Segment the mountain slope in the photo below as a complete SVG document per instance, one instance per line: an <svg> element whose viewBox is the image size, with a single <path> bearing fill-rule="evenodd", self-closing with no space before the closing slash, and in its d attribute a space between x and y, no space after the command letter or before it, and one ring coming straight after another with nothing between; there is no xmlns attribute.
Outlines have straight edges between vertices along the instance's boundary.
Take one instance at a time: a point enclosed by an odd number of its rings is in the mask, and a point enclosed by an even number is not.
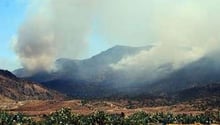
<svg viewBox="0 0 220 125"><path fill-rule="evenodd" d="M179 100L191 100L201 98L210 98L214 99L218 98L218 101L220 101L220 95L219 97L220 91L220 83L216 83L214 84L210 84L203 86L198 86L183 90L177 93L176 92L175 98ZM219 104L220 106L220 103Z"/></svg>
<svg viewBox="0 0 220 125"><path fill-rule="evenodd" d="M132 95L147 94L162 94L160 95L167 94L177 92L194 87L198 87L212 83L216 83L220 82L220 62L217 55L210 55L206 56L179 69L175 71L169 72L166 76L159 80L160 76L156 81L146 81L147 76L144 71L133 82L126 73L114 70L109 65L116 63L122 59L136 54L144 50L149 50L153 46L139 47L115 46L97 55L85 60L59 59L56 62L57 70L50 72L39 72L33 75L26 77L28 79L39 82L47 87L69 95L73 97L104 97L117 94L116 93L125 95L128 94ZM21 69L14 72L20 76L27 76L28 72L23 69ZM169 69L169 65L163 65L163 69Z"/></svg>
<svg viewBox="0 0 220 125"><path fill-rule="evenodd" d="M23 69L19 69L13 72L20 77L38 82L52 89L54 89L72 96L77 97L91 96L96 97L102 95L102 93L111 93L114 88L114 84L124 81L124 76L118 74L121 74L112 70L110 65L119 61L123 58L134 55L144 50L148 50L152 48L152 46L140 47L117 46L116 46L102 52L99 54L88 59L82 60L77 60L65 59L63 58L59 59L55 62L57 71L47 72L39 72L33 75L28 76L29 73Z"/></svg>
<svg viewBox="0 0 220 125"><path fill-rule="evenodd" d="M200 59L187 65L184 67L172 73L168 76L165 78L158 81L157 81L149 86L146 87L148 91L151 91L152 93L159 92L172 92L179 91L196 86L201 86L206 85L212 83L219 83L220 81L220 67L219 63L220 63L218 59L212 56L208 56Z"/></svg>
<svg viewBox="0 0 220 125"><path fill-rule="evenodd" d="M140 47L117 46L115 46L99 54L92 57L88 59L80 60L75 60L62 58L58 59L55 63L57 70L49 73L45 72L39 72L35 74L30 74L27 70L23 69L18 69L13 72L16 76L21 77L27 77L35 80L38 81L37 77L40 76L39 80L42 80L42 77L45 76L43 79L46 78L45 79L49 77L61 77L67 79L74 77L72 76L79 77L81 78L79 79L90 79L87 77L91 77L95 74L99 75L108 70L109 70L109 65L115 63L119 61L123 58L134 55L144 50L148 50L152 48L152 46Z"/></svg>
<svg viewBox="0 0 220 125"><path fill-rule="evenodd" d="M36 99L62 99L63 97L62 95L57 92L53 91L54 90L49 90L45 88L41 85L18 78L10 72L5 70L0 70L0 96L3 98L9 98L15 100L19 100Z"/></svg>

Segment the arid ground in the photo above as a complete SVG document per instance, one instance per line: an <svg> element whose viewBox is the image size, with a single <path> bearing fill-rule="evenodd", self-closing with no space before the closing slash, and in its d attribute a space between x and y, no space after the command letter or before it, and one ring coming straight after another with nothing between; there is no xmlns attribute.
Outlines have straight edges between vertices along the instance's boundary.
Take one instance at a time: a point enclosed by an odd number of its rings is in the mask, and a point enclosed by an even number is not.
<svg viewBox="0 0 220 125"><path fill-rule="evenodd" d="M110 113L119 113L123 112L127 115L132 114L135 112L139 111L143 111L151 113L162 112L168 112L176 114L183 114L181 113L190 114L198 114L203 113L209 111L217 111L220 109L210 109L202 110L195 106L194 104L184 103L173 105L167 106L163 106L135 107L131 107L137 103L141 103L137 101L132 101L130 102L125 100L115 101L95 101L75 100L62 101L48 100L36 100L20 101L16 101L8 100L0 103L0 108L9 112L14 113L20 112L31 116L38 116L46 114L49 114L64 107L67 107L71 109L73 113L80 114L89 114L96 111L104 111Z"/></svg>

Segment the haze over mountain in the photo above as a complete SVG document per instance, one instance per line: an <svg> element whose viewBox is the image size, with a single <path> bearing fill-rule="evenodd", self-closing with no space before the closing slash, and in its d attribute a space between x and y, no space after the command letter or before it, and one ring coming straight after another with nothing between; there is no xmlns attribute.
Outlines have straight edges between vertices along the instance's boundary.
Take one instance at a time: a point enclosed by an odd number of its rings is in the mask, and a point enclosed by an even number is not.
<svg viewBox="0 0 220 125"><path fill-rule="evenodd" d="M136 55L144 51L152 51L150 50L156 46L136 47L120 46L116 46L103 52L88 59L82 60L74 60L61 58L56 61L56 70L49 72L39 72L35 74L31 75L24 69L19 69L14 71L15 75L39 82L43 85L69 95L73 97L106 97L119 93L123 95L154 94L154 95L158 95L162 93L168 93L177 92L194 87L197 87L215 83L220 83L220 70L219 61L216 57L216 55L208 55L201 58L185 65L179 68L174 68L176 64L168 63L162 63L149 72L148 69L143 68L143 70L139 71L137 75L132 75L135 73L128 72L125 70L119 69L115 69L112 65L118 62L123 59ZM156 75L153 79L149 79L149 73ZM184 47L179 49L185 49Z"/></svg>
<svg viewBox="0 0 220 125"><path fill-rule="evenodd" d="M124 59L112 65L115 69L123 69L129 72L136 74L144 68L153 71L155 66L157 67L162 62L167 64L172 63L175 68L180 68L186 64L198 59L208 53L219 49L219 27L220 17L218 13L219 9L217 0L211 1L177 1L169 0L165 2L162 0L141 0L137 1L129 0L113 0L109 1L105 0L93 0L89 1L75 0L66 0L64 3L59 0L46 0L44 1L35 1L27 2L28 6L27 11L29 12L23 22L20 24L12 43L16 56L22 67L34 73L43 70L49 71L53 69L53 64L58 58L80 59L85 58L104 49L119 44L130 46L143 46L151 44L158 44L150 51L145 51L133 56ZM188 52L178 48L187 48ZM154 78L156 73L149 77ZM150 72L148 76L152 74Z"/></svg>
<svg viewBox="0 0 220 125"><path fill-rule="evenodd" d="M152 92L161 91L167 92L172 91L177 91L197 86L206 85L212 83L220 83L220 65L219 67L220 60L219 60L217 55L208 55L210 56L206 56L196 61L191 63L180 69L176 71L175 71L165 78L159 80L153 84L151 84L153 85L149 88L154 91Z"/></svg>
<svg viewBox="0 0 220 125"><path fill-rule="evenodd" d="M148 50L153 46L139 47L116 46L88 59L82 60L60 59L56 60L56 70L49 72L39 72L33 75L24 69L19 69L14 71L15 74L20 77L25 77L32 80L39 82L51 88L59 90L59 91L67 93L71 95L84 95L89 94L92 96L91 92L97 96L101 95L102 91L100 88L101 87L108 90L102 90L111 92L111 88L117 88L119 82L128 84L128 77L117 71L113 70L112 66L110 65L116 63L125 57L134 55L141 51Z"/></svg>
<svg viewBox="0 0 220 125"><path fill-rule="evenodd" d="M15 63L20 65L23 69L17 70L13 72L19 77L38 82L50 88L75 97L93 97L108 96L114 93L130 94L139 93L161 94L170 92L181 91L196 86L219 82L219 62L217 58L219 54L220 46L220 13L219 0L214 0L210 1L204 0L182 0L178 1L172 0L140 0L136 1L132 0L46 0L42 1L34 0L29 1L19 0L4 2L5 5L0 4L4 10L5 14L0 13L3 26L7 24L6 28L0 28L5 39L0 39L5 44L1 44L0 55L0 62L2 67L16 67ZM17 14L16 7L10 6L13 2L21 5L17 2L25 3L19 8L25 8L21 13ZM7 58L14 61L11 63L5 63ZM9 20L16 20L16 24L12 25ZM8 28L12 27L13 31L3 30ZM101 51L101 53L91 57L91 56ZM114 46L120 44L126 46ZM104 48L110 48L106 52ZM13 10L7 9L9 6ZM10 19L15 16L16 18Z"/></svg>

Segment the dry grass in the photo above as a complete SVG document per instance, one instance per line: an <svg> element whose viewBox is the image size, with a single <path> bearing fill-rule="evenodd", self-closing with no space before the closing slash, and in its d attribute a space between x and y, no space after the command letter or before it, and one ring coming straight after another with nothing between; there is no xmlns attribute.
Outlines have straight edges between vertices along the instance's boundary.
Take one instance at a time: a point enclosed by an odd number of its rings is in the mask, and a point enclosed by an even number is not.
<svg viewBox="0 0 220 125"><path fill-rule="evenodd" d="M28 115L35 116L47 114L51 114L50 113L60 109L63 107L67 107L71 108L72 112L79 114L89 114L95 111L100 110L105 111L109 113L119 113L123 112L127 115L133 114L133 113L141 110L144 111L151 113L162 112L168 112L176 114L184 113L189 114L197 114L204 113L204 111L199 111L188 104L180 104L169 106L146 107L143 107L131 109L127 109L125 104L123 104L120 102L100 101L91 101L85 104L81 104L81 100L58 101L52 100L44 100L46 101L40 100L32 100L15 102L15 101L10 100L0 104L0 108L3 110L6 110L10 112L15 113L20 112Z"/></svg>

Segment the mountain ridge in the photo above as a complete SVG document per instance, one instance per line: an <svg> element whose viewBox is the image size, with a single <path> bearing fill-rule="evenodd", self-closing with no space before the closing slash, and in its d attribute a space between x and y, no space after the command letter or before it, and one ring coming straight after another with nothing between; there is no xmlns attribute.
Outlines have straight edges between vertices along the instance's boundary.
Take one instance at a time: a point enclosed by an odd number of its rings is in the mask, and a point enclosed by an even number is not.
<svg viewBox="0 0 220 125"><path fill-rule="evenodd" d="M64 97L63 95L53 90L50 90L46 88L39 84L22 79L18 78L10 72L6 70L0 70L0 93L1 97L3 97L15 100L21 100L38 99L42 100L47 99L63 99Z"/></svg>
<svg viewBox="0 0 220 125"><path fill-rule="evenodd" d="M40 82L41 84L71 96L79 98L87 96L94 97L104 97L113 95L116 93L120 93L130 95L137 95L142 93L149 94L167 94L180 91L191 88L197 86L201 86L206 85L211 83L215 83L220 81L220 68L219 64L215 58L211 56L206 56L188 64L181 68L172 72L165 77L154 81L150 83L144 79L137 79L136 81L131 81L128 76L120 71L116 71L112 69L109 65L113 63L117 63L119 61L123 58L137 54L142 51L146 51L150 50L154 46L137 47L115 46L92 57L88 59L81 60L63 59L58 59L56 62L57 67L57 71L51 72L41 72L30 77L25 78L35 81ZM143 76L139 78L144 78L145 76L144 71L142 75ZM168 69L170 65L162 65L164 69L164 67L168 66Z"/></svg>

